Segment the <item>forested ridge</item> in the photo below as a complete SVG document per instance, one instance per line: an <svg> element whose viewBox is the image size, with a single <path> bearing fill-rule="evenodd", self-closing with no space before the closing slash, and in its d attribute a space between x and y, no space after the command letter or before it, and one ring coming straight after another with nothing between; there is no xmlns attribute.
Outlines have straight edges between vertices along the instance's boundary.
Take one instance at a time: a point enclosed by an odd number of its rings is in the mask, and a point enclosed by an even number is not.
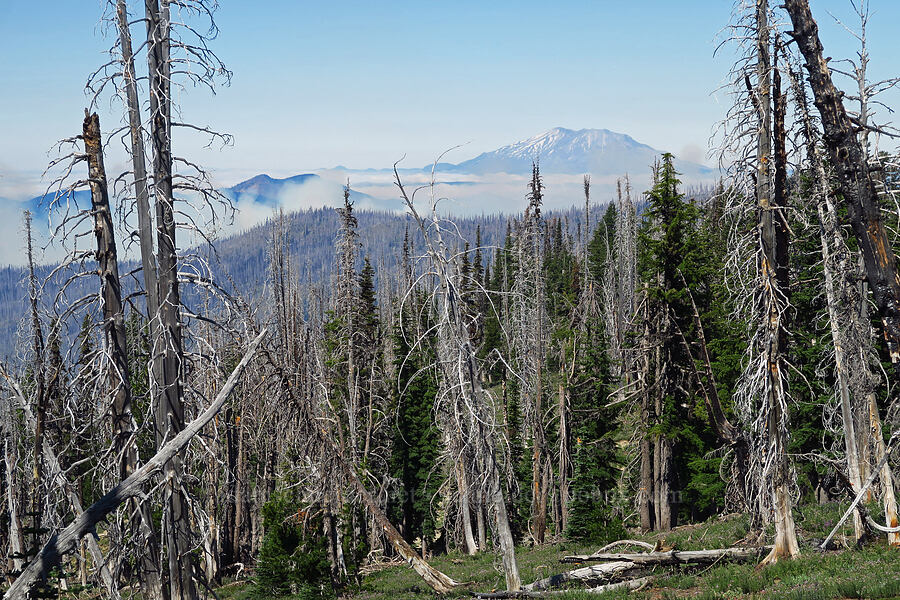
<svg viewBox="0 0 900 600"><path fill-rule="evenodd" d="M678 570L699 575L724 562L750 561L768 569L843 546L889 565L900 546L895 480L900 362L900 279L896 262L900 159L887 150L896 130L876 121L877 94L900 81L870 82L866 77L868 3L857 4L860 50L849 68L830 68L807 0L737 2L729 32L739 57L728 77L733 105L719 131L724 176L713 190L682 182L671 153L652 164L650 189L634 189L624 173L613 198L596 198L585 173L582 206L550 213L538 156L517 215L457 218L445 213L434 183L412 187L395 167L397 197L406 215L356 211L349 182L339 208L283 214L237 237L195 245L232 207L201 166L178 154L178 135L228 136L181 121L172 85L216 86L231 74L213 51L214 6L202 1L149 0L137 8L118 0L104 16L114 40L110 61L88 80L93 104L116 96L126 127L111 134L88 109L79 135L62 142L52 208L62 215L57 235L71 252L58 266L35 266L30 214L24 217L28 267L17 276L24 305L15 357L0 363L3 467L0 473L0 548L5 548L4 599L71 596L176 600L210 596L237 581L254 597L332 598L365 593L367 577L387 566L405 565L430 594L470 593L488 598L539 597L561 587L625 593ZM675 547L680 531L733 512L747 519L742 534L710 546ZM503 582L490 591L446 572L444 555L472 561L488 554ZM556 544L593 550L558 558L576 568L554 567L526 580L517 556ZM815 538L797 524L826 503L838 503L840 516ZM106 174L107 135L128 146L129 173ZM91 207L74 211L62 200L76 189L90 190ZM140 258L122 261L126 244Z"/></svg>

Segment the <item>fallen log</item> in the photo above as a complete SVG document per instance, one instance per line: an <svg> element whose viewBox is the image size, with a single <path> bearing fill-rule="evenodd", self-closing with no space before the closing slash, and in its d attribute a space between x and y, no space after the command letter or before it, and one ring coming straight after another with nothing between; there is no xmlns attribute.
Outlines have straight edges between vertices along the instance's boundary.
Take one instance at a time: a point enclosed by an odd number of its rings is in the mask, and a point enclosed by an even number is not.
<svg viewBox="0 0 900 600"><path fill-rule="evenodd" d="M521 598L543 598L554 595L558 595L568 593L574 590L548 590L546 591L517 591L515 592L505 591L485 593L474 593L473 597L484 600L501 600ZM620 589L637 590L644 587L653 581L654 576L648 576L635 579L575 591L586 593L594 593L598 594Z"/></svg>
<svg viewBox="0 0 900 600"><path fill-rule="evenodd" d="M597 553L587 556L568 556L559 560L563 563L598 561L627 561L642 565L667 565L689 563L697 563L706 564L720 559L743 560L756 557L762 552L770 550L771 546L765 547L740 547L708 550L686 551L679 551L675 550L663 552L637 553Z"/></svg>
<svg viewBox="0 0 900 600"><path fill-rule="evenodd" d="M597 565L583 567L536 581L524 587L525 591L539 591L561 586L573 581L582 582L588 585L595 583L607 584L620 580L644 576L652 567L679 564L707 565L722 560L740 560L757 559L772 548L770 547L737 548L691 551L676 551L641 553L597 553L587 558L593 561L612 561Z"/></svg>
<svg viewBox="0 0 900 600"><path fill-rule="evenodd" d="M572 582L579 582L585 585L602 584L610 583L624 579L632 579L646 574L648 568L631 561L615 561L602 564L579 568L538 580L523 587L524 591L541 591L565 585Z"/></svg>
<svg viewBox="0 0 900 600"><path fill-rule="evenodd" d="M591 557L604 553L617 546L637 546L642 547L651 552L657 547L645 541L623 539L613 542L602 547L595 552L589 555L575 555L563 557L560 561L562 563L578 563L593 560Z"/></svg>
<svg viewBox="0 0 900 600"><path fill-rule="evenodd" d="M40 578L45 578L48 571L58 564L63 555L73 551L80 539L94 531L96 525L125 501L141 494L145 483L153 476L161 472L166 463L190 443L191 439L218 414L236 385L244 369L255 355L257 349L267 334L267 330L263 329L250 345L246 353L229 377L211 405L181 431L162 446L152 458L75 518L71 524L61 531L52 535L39 553L17 578L3 596L4 600L23 600L27 598L33 584Z"/></svg>

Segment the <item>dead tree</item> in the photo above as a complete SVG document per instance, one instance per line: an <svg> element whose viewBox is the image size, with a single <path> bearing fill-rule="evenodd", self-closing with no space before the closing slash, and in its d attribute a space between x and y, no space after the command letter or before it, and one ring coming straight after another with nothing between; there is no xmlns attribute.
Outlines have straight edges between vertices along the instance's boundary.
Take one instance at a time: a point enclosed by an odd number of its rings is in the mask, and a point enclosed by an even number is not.
<svg viewBox="0 0 900 600"><path fill-rule="evenodd" d="M890 358L896 372L900 376L900 280L889 238L881 217L876 186L861 142L857 134L860 126L851 119L843 104L843 94L835 87L818 33L818 27L813 17L807 0L785 0L785 6L794 27L791 34L804 58L814 99L824 132L823 139L836 175L839 189L848 208L851 226L861 247L867 280L880 315Z"/></svg>
<svg viewBox="0 0 900 600"><path fill-rule="evenodd" d="M28 513L30 517L31 546L36 547L40 542L44 509L44 472L42 447L44 439L48 412L48 401L45 382L44 338L39 310L39 288L34 268L31 222L31 214L26 210L25 219L28 271L29 306L31 326L32 368L35 380L33 401L36 417L33 428L32 480L30 484L30 501Z"/></svg>
<svg viewBox="0 0 900 600"><path fill-rule="evenodd" d="M549 460L546 444L543 398L544 336L543 330L546 322L545 287L543 275L544 224L541 214L543 199L543 186L538 163L534 162L532 166L532 177L529 183L528 204L521 223L517 227L515 243L518 270L513 283L512 296L513 344L515 348L516 367L523 379L520 389L520 402L531 440L531 462L532 466L530 527L532 537L537 544L543 544L546 530L548 485L544 481L543 474Z"/></svg>
<svg viewBox="0 0 900 600"><path fill-rule="evenodd" d="M4 395L0 400L0 406L3 412L0 426L3 436L4 467L5 481L5 499L8 523L8 549L6 555L8 564L7 573L20 572L24 565L24 557L25 541L23 533L20 493L21 487L17 465L19 461L19 437L20 433L17 420L13 418L13 411L10 400Z"/></svg>
<svg viewBox="0 0 900 600"><path fill-rule="evenodd" d="M858 99L861 106L858 120L850 116L843 104L843 94L835 87L818 34L818 28L806 0L792 0L784 3L795 29L791 33L803 56L814 98L824 133L823 140L838 181L838 187L847 206L851 225L861 248L866 277L881 318L884 336L895 371L900 372L900 288L895 257L881 217L875 175L868 161L867 135L870 127L867 114L868 98L871 91L865 79L865 66L868 59L864 41L859 63L854 70L860 92ZM863 431L871 432L877 455L885 452L875 395L867 395L863 413L868 414ZM882 473L883 498L890 528L897 525L897 511L890 468ZM859 481L864 475L863 470L868 468L868 460L859 461ZM893 545L900 543L900 537L891 532L889 539ZM868 444L864 437L863 447L857 447L858 452L867 449Z"/></svg>
<svg viewBox="0 0 900 600"><path fill-rule="evenodd" d="M238 382L245 368L254 357L267 333L264 329L250 344L248 349L223 386L210 406L195 419L165 443L152 458L122 481L87 509L76 516L71 524L54 534L6 592L3 600L23 600L27 598L35 582L46 577L50 569L59 563L61 557L75 549L80 539L92 532L97 524L124 502L140 494L150 478L165 471L166 464L186 448L190 442L220 411Z"/></svg>
<svg viewBox="0 0 900 600"><path fill-rule="evenodd" d="M724 197L734 226L727 266L728 282L734 295L737 314L748 322L750 338L744 369L735 394L737 412L748 434L750 467L746 485L741 486L752 507L753 526L760 528L774 520L776 536L775 546L766 561L797 555L798 548L791 507L793 473L787 453L789 426L786 349L789 308L788 264L789 234L786 181L785 104L777 68L773 68L772 49L780 46L778 32L771 24L768 0L738 2L731 30L741 52L731 72L730 85L736 100L722 126L724 137L722 159L727 160L730 183ZM753 219L757 227L745 227Z"/></svg>
<svg viewBox="0 0 900 600"><path fill-rule="evenodd" d="M506 510L498 451L498 428L495 422L495 411L490 397L481 384L479 365L460 306L460 283L453 268L453 262L442 236L443 227L437 212L433 167L431 184L424 187L431 192L429 220L421 217L415 204L416 192L406 193L395 164L394 169L395 181L409 213L415 221L423 237L431 271L438 285L433 295L436 323L433 331L437 341L437 359L447 387L443 396L449 405L450 418L455 422L475 454L478 470L482 477L486 500L492 517L494 538L499 545L508 591L518 591L521 586L513 539Z"/></svg>
<svg viewBox="0 0 900 600"><path fill-rule="evenodd" d="M763 320L762 335L762 350L764 361L757 376L764 378L762 387L767 451L760 458L771 489L775 526L775 544L767 560L772 562L784 557L795 557L799 552L791 506L791 468L787 457L788 415L784 377L784 354L787 345L788 267L788 231L786 204L786 173L784 112L779 72L772 68L770 48L772 41L767 0L757 0L756 11L757 39L757 85L755 95L758 114L756 196L759 209L760 247L760 316ZM772 128L774 107L774 133Z"/></svg>

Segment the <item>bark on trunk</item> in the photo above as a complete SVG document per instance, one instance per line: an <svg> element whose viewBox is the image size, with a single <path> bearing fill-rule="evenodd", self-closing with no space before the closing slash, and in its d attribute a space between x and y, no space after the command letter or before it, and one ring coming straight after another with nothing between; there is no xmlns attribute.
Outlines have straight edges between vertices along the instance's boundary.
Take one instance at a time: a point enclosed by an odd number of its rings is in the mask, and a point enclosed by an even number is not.
<svg viewBox="0 0 900 600"><path fill-rule="evenodd" d="M652 413L649 382L651 370L651 352L645 350L643 361L643 372L641 380L642 389L641 393L640 450L641 459L640 476L640 481L638 493L638 501L642 532L650 531L654 528L653 489L653 457L649 430L651 426ZM644 340L650 340L649 312L647 295L645 289L644 312Z"/></svg>
<svg viewBox="0 0 900 600"><path fill-rule="evenodd" d="M476 491L476 519L478 539L478 547L481 551L485 551L487 547L487 541L485 515L485 509L484 494L482 489L479 486Z"/></svg>
<svg viewBox="0 0 900 600"><path fill-rule="evenodd" d="M879 478L882 492L882 499L887 527L893 529L900 526L892 472L889 462L884 459L886 451L878 408L874 394L869 394L868 400L870 411L871 433L874 444L874 459L881 465ZM888 532L888 543L895 547L900 546L900 531Z"/></svg>
<svg viewBox="0 0 900 600"><path fill-rule="evenodd" d="M133 54L126 0L117 0L117 18L122 55L123 69L129 124L130 138L141 258L151 339L155 339L156 320L158 309L157 282L157 273L152 232L153 226L150 209L149 190L141 115L136 80Z"/></svg>
<svg viewBox="0 0 900 600"><path fill-rule="evenodd" d="M559 463L558 467L559 485L559 516L558 533L565 534L568 526L569 512L569 449L570 437L568 421L568 405L566 387L562 380L559 384L558 396L559 400ZM565 356L563 356L563 365L565 365Z"/></svg>
<svg viewBox="0 0 900 600"><path fill-rule="evenodd" d="M11 426L14 421L10 418L7 422L11 425L4 440L4 459L6 475L6 499L9 518L8 528L9 528L10 553L12 557L9 561L11 568L8 572L18 572L24 567L24 560L20 557L24 555L25 542L22 532L22 526L19 505L19 490L16 466L18 462L18 442L16 432Z"/></svg>
<svg viewBox="0 0 900 600"><path fill-rule="evenodd" d="M149 184L146 166L146 157L133 51L126 0L116 0L117 19L123 68L123 77L128 115L135 198L142 269L149 328L151 340L157 340L158 323L157 319L159 307L156 260L154 255L153 226L150 208ZM160 556L157 537L149 507L142 503L139 509L141 522L132 526L139 529L144 540L145 548L141 553L142 575L146 582L146 591L151 598L167 598L167 591L163 589L158 561ZM155 382L161 381L159 360L153 359L151 368ZM126 467L129 472L138 466L136 451L132 461Z"/></svg>
<svg viewBox="0 0 900 600"><path fill-rule="evenodd" d="M159 358L155 375L159 376L156 421L158 447L184 429L184 415L182 377L183 354L180 315L180 298L177 271L176 230L172 178L171 129L171 76L169 0L145 0L148 32L148 60L150 83L151 136L153 148L154 187L156 200L159 330L154 343L154 356ZM165 507L163 517L167 551L171 600L193 599L197 594L193 574L190 534L190 519L188 503L182 492L182 463L179 455L166 463Z"/></svg>

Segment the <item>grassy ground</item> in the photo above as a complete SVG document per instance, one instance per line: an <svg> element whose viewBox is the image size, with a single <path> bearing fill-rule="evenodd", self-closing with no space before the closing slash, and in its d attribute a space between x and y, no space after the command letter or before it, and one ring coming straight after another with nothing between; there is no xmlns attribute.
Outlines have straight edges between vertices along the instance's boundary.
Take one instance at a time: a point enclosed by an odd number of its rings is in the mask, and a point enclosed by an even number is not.
<svg viewBox="0 0 900 600"><path fill-rule="evenodd" d="M652 587L638 592L613 592L601 595L572 591L555 597L569 600L625 598L656 600L690 597L704 600L766 598L809 600L827 600L839 598L900 598L900 551L886 547L883 541L864 548L820 553L814 549L840 517L843 508L838 505L806 506L795 512L803 556L758 570L755 564L723 564L692 571L676 567L659 568ZM721 548L733 545L752 545L758 540L749 538L746 516L732 515L700 524L680 527L664 536L664 545L684 550ZM472 557L456 554L434 557L430 563L458 581L472 582L449 597L464 597L475 591L489 591L503 588L503 577L498 560L490 553ZM405 566L393 566L367 575L361 587L352 592L353 600L423 600L434 597L433 593L412 570ZM563 542L536 548L518 548L517 556L523 584L573 567L558 563L563 555L588 553L596 547ZM234 584L217 591L222 600L241 600L249 596L250 584ZM656 542L657 535L635 535L635 539ZM846 525L842 533L850 539L853 527Z"/></svg>

